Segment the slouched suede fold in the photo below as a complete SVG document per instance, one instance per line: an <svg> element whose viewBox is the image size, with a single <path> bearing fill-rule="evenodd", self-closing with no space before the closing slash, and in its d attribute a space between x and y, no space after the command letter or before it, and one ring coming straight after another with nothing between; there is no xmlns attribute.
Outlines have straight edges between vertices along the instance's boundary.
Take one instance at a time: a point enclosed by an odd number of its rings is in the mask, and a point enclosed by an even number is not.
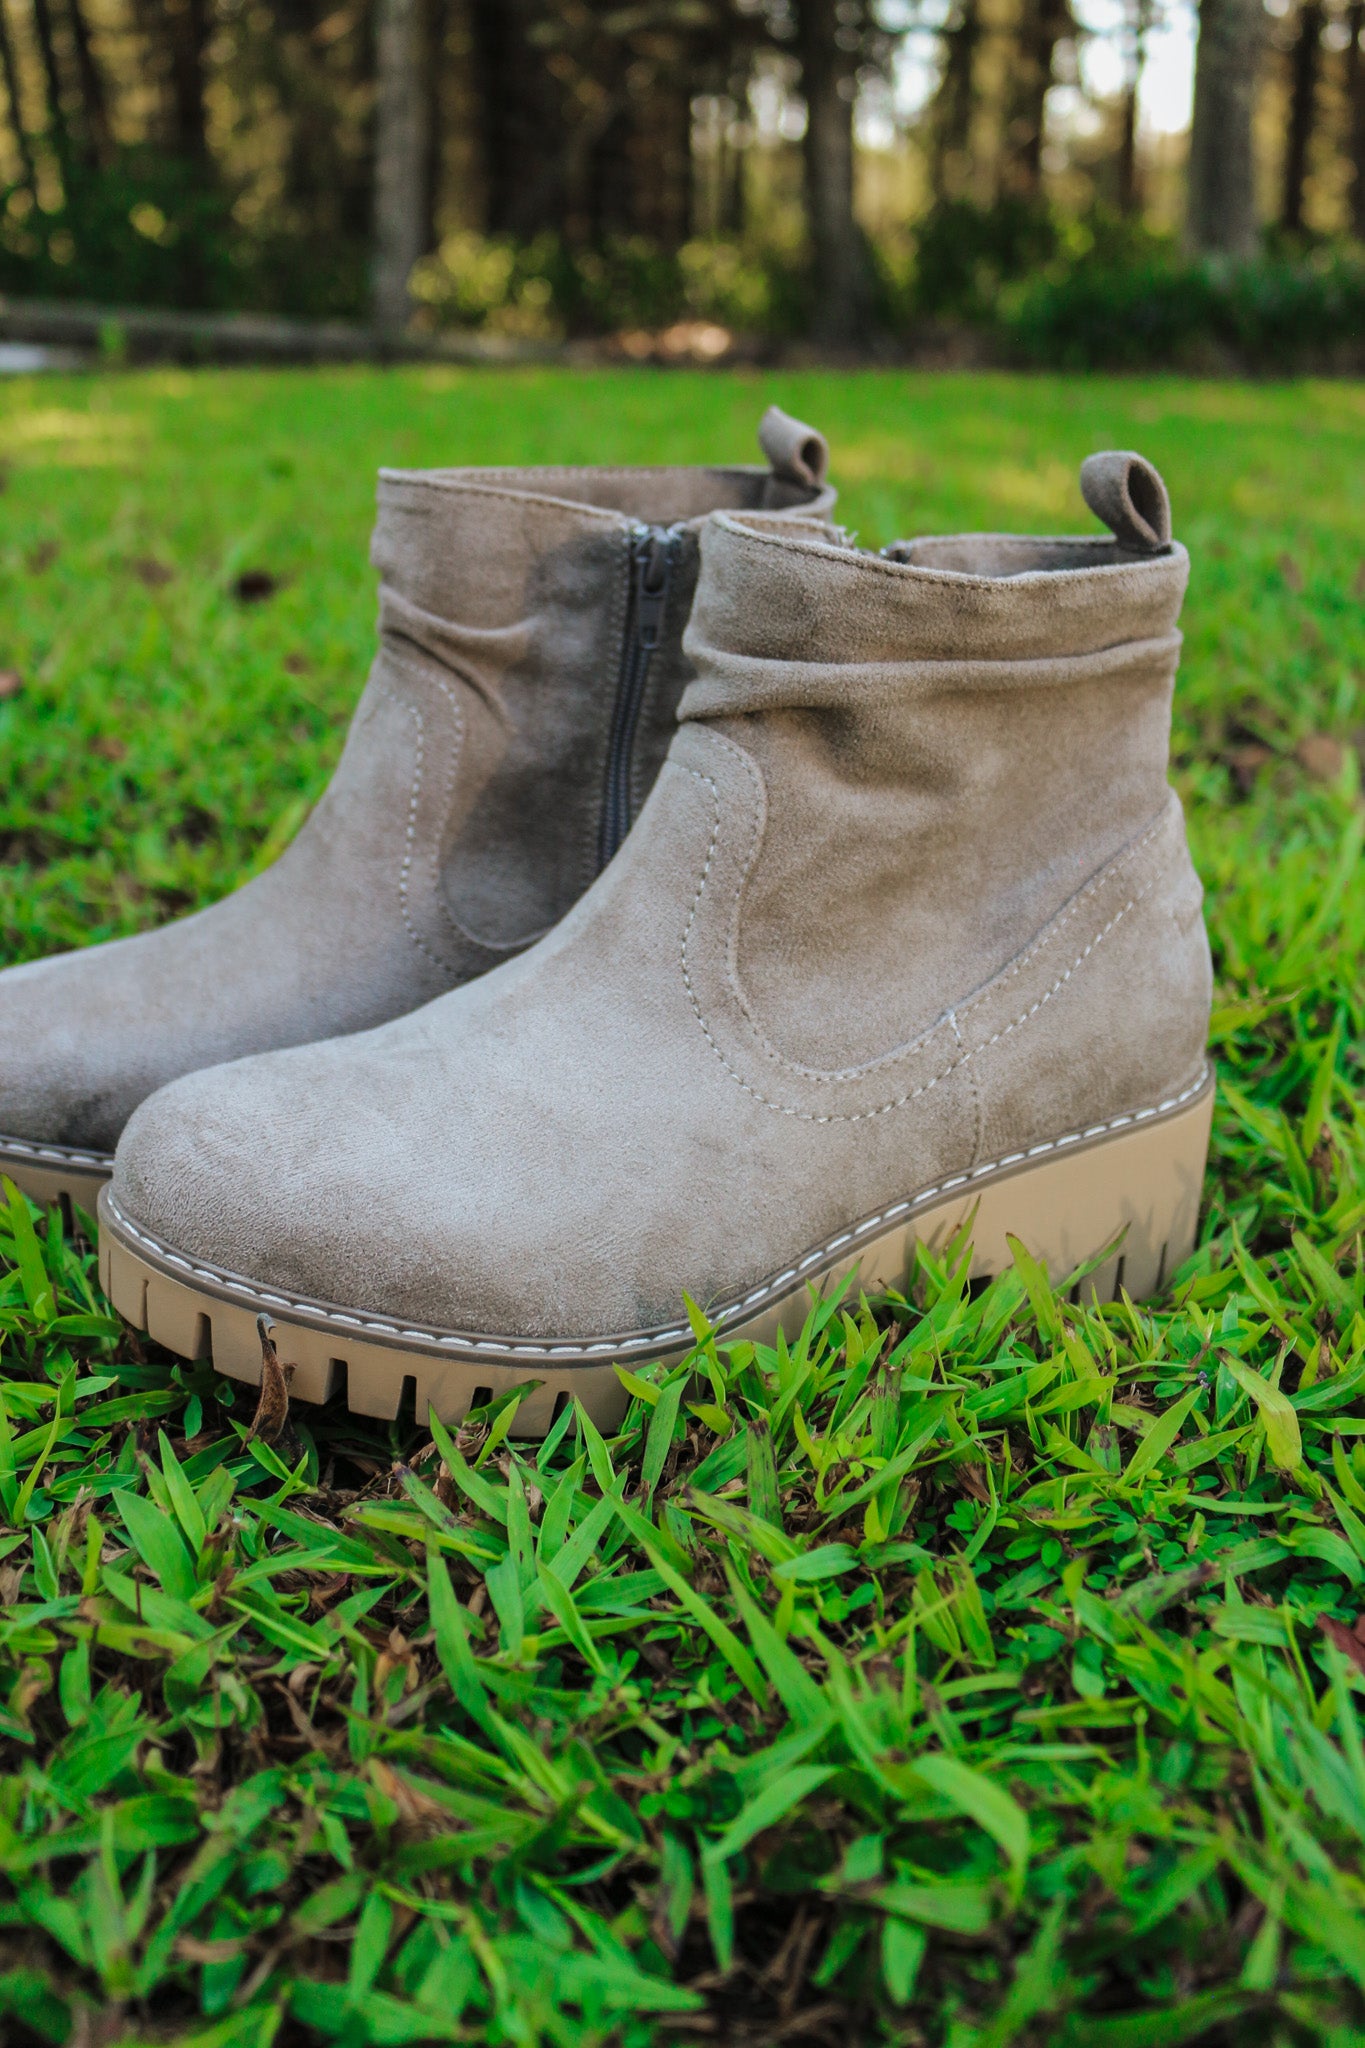
<svg viewBox="0 0 1365 2048"><path fill-rule="evenodd" d="M667 760L626 847L554 930L514 961L382 1029L195 1074L144 1103L125 1132L104 1213L115 1245L213 1304L259 1301L345 1347L382 1341L463 1357L539 1355L550 1367L686 1338L685 1295L732 1318L825 1270L853 1239L942 1189L1009 1173L1028 1220L1028 1163L1163 1119L1203 1090L1211 973L1198 885L1165 769L1187 555L1173 542L1139 555L1122 540L977 537L903 543L877 557L834 537L736 513L710 518L684 655L692 669Z"/></svg>
<svg viewBox="0 0 1365 2048"><path fill-rule="evenodd" d="M603 858L601 823L609 768L617 780L615 831L619 837L649 790L675 730L677 702L692 670L680 642L696 581L701 521L718 506L821 521L833 505L822 437L772 408L761 428L770 466L708 469L456 469L380 472L372 561L380 576L379 650L332 782L296 840L270 869L207 910L138 936L0 972L0 1168L44 1195L66 1163L99 1174L137 1103L177 1076L230 1059L375 1027L486 971L548 931L591 882ZM638 552L651 535L665 580L643 655L636 646ZM623 737L618 703L628 681L631 721Z"/></svg>

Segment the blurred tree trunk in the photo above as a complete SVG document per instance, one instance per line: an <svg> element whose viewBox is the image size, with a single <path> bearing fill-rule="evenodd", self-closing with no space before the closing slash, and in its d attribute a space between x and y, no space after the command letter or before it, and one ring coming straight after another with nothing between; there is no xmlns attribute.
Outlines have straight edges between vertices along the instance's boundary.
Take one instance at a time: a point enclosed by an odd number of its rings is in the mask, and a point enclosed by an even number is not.
<svg viewBox="0 0 1365 2048"><path fill-rule="evenodd" d="M623 80L611 93L611 113L592 133L582 154L582 172L574 181L576 203L574 207L579 240L597 247L608 237L628 234L633 224L634 198L630 150L632 121Z"/></svg>
<svg viewBox="0 0 1365 2048"><path fill-rule="evenodd" d="M1141 84L1146 61L1148 36L1152 18L1152 0L1135 0L1130 12L1131 43L1127 56L1128 71L1122 105L1118 174L1118 202L1121 213L1129 217L1141 214L1144 196L1137 149Z"/></svg>
<svg viewBox="0 0 1365 2048"><path fill-rule="evenodd" d="M210 31L209 0L185 0L185 5L174 8L161 0L162 36L169 55L173 145L175 153L189 162L204 164L208 157L206 107L206 54Z"/></svg>
<svg viewBox="0 0 1365 2048"><path fill-rule="evenodd" d="M1253 140L1253 118L1265 20L1263 0L1201 0L1188 180L1186 239L1196 253L1249 258L1258 247Z"/></svg>
<svg viewBox="0 0 1365 2048"><path fill-rule="evenodd" d="M747 223L747 150L742 141L731 139L727 134L722 143L720 178L720 210L718 226L721 233L736 238L743 237Z"/></svg>
<svg viewBox="0 0 1365 2048"><path fill-rule="evenodd" d="M1346 17L1350 39L1346 53L1346 86L1349 115L1349 148L1354 174L1350 197L1352 230L1357 238L1365 240L1365 53L1362 49L1362 40L1365 36L1365 0L1353 0Z"/></svg>
<svg viewBox="0 0 1365 2048"><path fill-rule="evenodd" d="M375 237L373 276L373 305L376 324L383 331L397 333L405 327L410 311L409 277L424 250L427 93L424 88L421 0L379 0L376 24Z"/></svg>
<svg viewBox="0 0 1365 2048"><path fill-rule="evenodd" d="M422 238L424 251L434 249L439 239L439 211L443 169L442 138L444 114L444 87L449 59L447 40L450 25L446 0L428 0L428 60L425 66L424 160L422 174L423 219Z"/></svg>
<svg viewBox="0 0 1365 2048"><path fill-rule="evenodd" d="M544 228L563 228L566 196L564 175L565 135L559 95L540 48L529 33L540 13L535 0L469 0L469 23L476 75L475 95L480 117L484 196L484 224L488 233L526 240Z"/></svg>
<svg viewBox="0 0 1365 2048"><path fill-rule="evenodd" d="M24 122L14 47L4 0L0 0L0 71L6 92L9 118L19 162L22 183L32 189L35 174L33 158Z"/></svg>
<svg viewBox="0 0 1365 2048"><path fill-rule="evenodd" d="M808 114L804 148L804 200L813 261L815 299L812 332L816 339L833 346L852 346L866 337L870 313L870 291L865 248L854 211L854 143L853 122L856 70L840 33L847 26L838 0L798 0L797 15L801 86Z"/></svg>
<svg viewBox="0 0 1365 2048"><path fill-rule="evenodd" d="M1299 11L1298 30L1292 47L1290 69L1290 95L1281 205L1281 225L1291 233L1302 229L1309 152L1314 128L1324 10L1321 0L1304 0Z"/></svg>
<svg viewBox="0 0 1365 2048"><path fill-rule="evenodd" d="M47 117L44 127L61 160L65 163L67 155L67 136L63 83L57 59L52 15L49 0L32 0L34 29L42 67L47 105Z"/></svg>
<svg viewBox="0 0 1365 2048"><path fill-rule="evenodd" d="M955 15L941 33L944 55L940 81L934 97L932 120L931 183L936 200L955 195L961 171L968 163L975 98L975 60L982 33L980 0L960 0Z"/></svg>
<svg viewBox="0 0 1365 2048"><path fill-rule="evenodd" d="M631 101L629 140L627 146L630 228L669 249L676 249L691 237L693 208L691 137L691 99L686 71L670 64L655 80L643 102Z"/></svg>
<svg viewBox="0 0 1365 2048"><path fill-rule="evenodd" d="M1021 197L1034 198L1040 192L1045 123L1046 98L1052 84L1056 45L1075 30L1067 0L1023 0L1016 38L1006 126L1003 184L1006 190Z"/></svg>
<svg viewBox="0 0 1365 2048"><path fill-rule="evenodd" d="M94 164L107 164L111 155L112 141L107 100L102 76L92 48L89 27L81 0L67 0L74 52L82 102L82 126L87 155Z"/></svg>

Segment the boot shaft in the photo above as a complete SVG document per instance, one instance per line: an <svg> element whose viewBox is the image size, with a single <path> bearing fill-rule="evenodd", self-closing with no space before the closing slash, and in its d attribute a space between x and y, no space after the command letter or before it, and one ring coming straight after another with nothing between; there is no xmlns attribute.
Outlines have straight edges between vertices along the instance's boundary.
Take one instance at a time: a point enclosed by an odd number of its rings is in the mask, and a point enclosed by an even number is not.
<svg viewBox="0 0 1365 2048"><path fill-rule="evenodd" d="M410 913L424 926L422 944L458 978L529 942L563 915L617 849L663 763L691 667L681 645L698 575L700 530L717 508L822 521L832 506L823 438L772 408L759 429L769 467L382 471L372 559L380 574L380 649L348 754L328 801L353 810L375 775L376 720L394 735L400 754L421 756L412 779L410 896L435 893Z"/></svg>
<svg viewBox="0 0 1365 2048"><path fill-rule="evenodd" d="M730 739L753 765L765 792L762 843L745 875L735 972L782 1055L824 1070L870 1059L928 1026L942 1013L945 991L980 987L1096 872L1151 825L1166 805L1170 710L1188 558L1171 539L1161 479L1137 458L1104 457L1086 466L1086 496L1119 529L1111 540L987 535L908 541L869 556L839 536L781 535L767 522L722 515L711 524L687 645L699 673L681 701L683 750L690 730ZM1143 501L1160 500L1162 524L1141 533L1119 502L1130 471ZM801 973L789 972L790 933L800 927Z"/></svg>

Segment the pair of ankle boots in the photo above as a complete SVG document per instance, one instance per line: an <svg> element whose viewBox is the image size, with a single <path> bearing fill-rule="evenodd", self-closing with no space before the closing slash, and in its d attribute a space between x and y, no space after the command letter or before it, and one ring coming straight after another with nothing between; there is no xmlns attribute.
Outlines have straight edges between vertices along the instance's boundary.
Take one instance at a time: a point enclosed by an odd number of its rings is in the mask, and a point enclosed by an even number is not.
<svg viewBox="0 0 1365 2048"><path fill-rule="evenodd" d="M1102 1298L1153 1293L1193 1248L1211 1108L1208 947L1179 804L1167 781L1170 707L1187 567L1159 476L1135 454L1092 456L1081 489L1109 538L925 538L866 553L833 525L822 437L774 410L762 423L766 469L383 472L373 556L381 575L380 650L331 787L282 860L220 904L158 931L0 973L0 1169L36 1198L98 1199L102 1278L118 1311L171 1350L257 1380L263 1314L303 1398L326 1399L343 1377L353 1410L394 1416L407 1390L447 1419L519 1385L518 1431L543 1431L567 1394L610 1425L627 1400L616 1368L674 1359L690 1348L689 1297L727 1338L769 1341L850 1272L867 1291L902 1285L914 1248L970 1228L979 1275L1009 1263L1009 1235Z"/></svg>

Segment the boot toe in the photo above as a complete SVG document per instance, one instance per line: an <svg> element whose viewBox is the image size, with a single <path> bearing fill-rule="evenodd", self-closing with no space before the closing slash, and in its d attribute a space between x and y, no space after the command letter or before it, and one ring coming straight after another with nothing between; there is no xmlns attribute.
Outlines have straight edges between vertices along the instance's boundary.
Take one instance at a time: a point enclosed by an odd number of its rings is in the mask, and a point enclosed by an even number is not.
<svg viewBox="0 0 1365 2048"><path fill-rule="evenodd" d="M289 1053L244 1059L193 1073L157 1090L131 1115L115 1154L111 1194L122 1216L166 1249L237 1275L269 1282L285 1247L297 1244L311 1205L294 1186L282 1156L281 1130L287 1126L272 1067L292 1064Z"/></svg>
<svg viewBox="0 0 1365 2048"><path fill-rule="evenodd" d="M120 1219L158 1250L274 1295L432 1330L515 1336L590 1335L622 1326L634 1306L606 1231L598 1232L581 1199L573 1204L546 1191L556 1153L575 1151L547 1113L530 1128L470 1046L468 1066L436 1065L420 1023L406 1022L378 1032L252 1058L197 1073L160 1090L135 1112L118 1147L111 1193Z"/></svg>
<svg viewBox="0 0 1365 2048"><path fill-rule="evenodd" d="M134 1113L116 1154L112 1195L122 1219L164 1251L290 1298L446 1327L469 1308L467 1284L478 1265L478 1244L459 1199L434 1203L411 1140L394 1142L402 1101L386 1100L381 1080L370 1077L364 1036L254 1057L199 1072L160 1090Z"/></svg>

